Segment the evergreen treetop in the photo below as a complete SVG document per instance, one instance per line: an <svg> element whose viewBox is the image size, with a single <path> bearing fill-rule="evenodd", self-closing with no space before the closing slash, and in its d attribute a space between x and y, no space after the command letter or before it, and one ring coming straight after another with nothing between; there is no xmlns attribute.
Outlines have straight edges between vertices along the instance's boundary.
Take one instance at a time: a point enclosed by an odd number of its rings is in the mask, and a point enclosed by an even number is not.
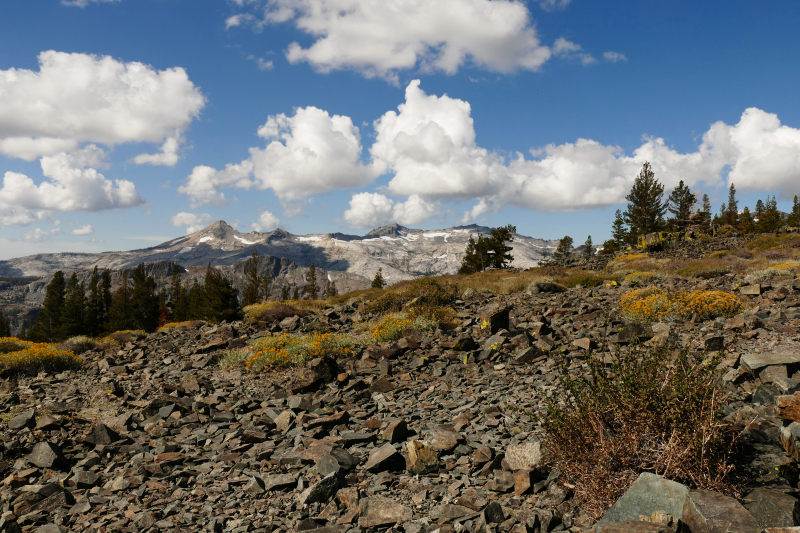
<svg viewBox="0 0 800 533"><path fill-rule="evenodd" d="M382 275L382 268L379 268L375 275L370 288L375 288L380 289L384 288L385 284L384 279Z"/></svg>

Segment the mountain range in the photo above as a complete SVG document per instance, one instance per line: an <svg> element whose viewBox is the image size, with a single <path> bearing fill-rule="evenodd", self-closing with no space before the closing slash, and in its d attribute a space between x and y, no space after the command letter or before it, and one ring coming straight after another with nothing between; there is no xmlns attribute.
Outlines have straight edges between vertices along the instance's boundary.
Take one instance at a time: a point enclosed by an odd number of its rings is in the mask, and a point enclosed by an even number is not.
<svg viewBox="0 0 800 533"><path fill-rule="evenodd" d="M0 277L30 279L0 281L0 303L6 307L12 304L37 308L43 299L46 286L54 272L61 270L68 275L75 271L86 284L93 266L118 272L145 263L161 287L168 285L172 264L180 264L184 281L202 278L208 265L218 267L238 285L242 282L245 262L255 247L262 258L260 271L273 277L273 294L278 294L284 285L303 287L309 267L314 263L321 286L328 280L334 281L340 293L368 287L379 268L388 284L425 275L452 274L458 272L470 235L489 235L491 228L475 225L453 227L441 230L418 230L395 224L377 228L362 236L334 233L295 235L281 229L268 232L240 232L223 221L218 221L198 231L145 249L96 253L56 253L40 254L0 261ZM521 268L535 267L546 251L551 253L559 243L515 234L512 244L514 260L511 266Z"/></svg>

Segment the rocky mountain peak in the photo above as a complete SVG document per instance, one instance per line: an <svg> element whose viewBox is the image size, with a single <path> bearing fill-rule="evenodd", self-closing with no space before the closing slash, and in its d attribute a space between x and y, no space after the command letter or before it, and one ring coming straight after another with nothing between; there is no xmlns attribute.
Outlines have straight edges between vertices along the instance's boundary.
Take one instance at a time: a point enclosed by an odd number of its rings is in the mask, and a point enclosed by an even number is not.
<svg viewBox="0 0 800 533"><path fill-rule="evenodd" d="M396 223L389 225L380 227L372 230L366 234L365 238L370 238L386 236L389 237L395 237L400 236L402 232L407 232L409 229Z"/></svg>

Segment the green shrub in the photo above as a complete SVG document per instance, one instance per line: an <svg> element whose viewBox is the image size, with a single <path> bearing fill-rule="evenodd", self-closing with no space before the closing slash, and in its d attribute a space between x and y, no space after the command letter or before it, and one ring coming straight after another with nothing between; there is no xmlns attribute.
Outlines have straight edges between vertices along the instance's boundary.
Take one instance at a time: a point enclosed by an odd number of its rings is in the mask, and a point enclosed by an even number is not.
<svg viewBox="0 0 800 533"><path fill-rule="evenodd" d="M422 278L399 283L385 290L383 294L366 305L367 311L378 314L383 314L403 311L406 308L438 308L448 306L456 300L456 293L453 287L443 285L431 278Z"/></svg>
<svg viewBox="0 0 800 533"><path fill-rule="evenodd" d="M629 285L635 287L650 284L658 281L662 279L661 275L657 273L645 271L646 272L637 272L626 275L624 281Z"/></svg>
<svg viewBox="0 0 800 533"><path fill-rule="evenodd" d="M546 431L545 448L584 503L581 508L597 518L626 491L641 472L652 472L690 486L731 493L732 489L728 480L731 468L726 462L728 446L720 417L722 394L716 369L720 358L702 362L691 357L687 349L672 354L667 349L651 350L636 347L625 351L618 350L612 363L607 366L603 354L592 354L587 358L588 374L581 376L570 375L564 360L560 361L559 385L548 402L546 413L541 420Z"/></svg>
<svg viewBox="0 0 800 533"><path fill-rule="evenodd" d="M232 368L240 366L243 360L244 365L249 371L256 372L274 367L295 366L301 366L311 359L327 355L335 358L350 357L355 355L361 340L351 335L343 334L313 333L302 335L294 335L286 333L271 335L255 339L246 348L230 350L223 357L220 362L222 368Z"/></svg>

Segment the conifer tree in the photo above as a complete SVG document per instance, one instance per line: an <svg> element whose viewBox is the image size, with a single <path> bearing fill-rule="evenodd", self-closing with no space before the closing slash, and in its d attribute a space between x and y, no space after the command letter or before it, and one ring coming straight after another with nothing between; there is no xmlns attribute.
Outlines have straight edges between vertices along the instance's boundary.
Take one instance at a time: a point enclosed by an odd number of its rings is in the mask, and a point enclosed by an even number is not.
<svg viewBox="0 0 800 533"><path fill-rule="evenodd" d="M738 201L736 198L736 190L734 184L731 182L729 189L728 204L723 204L724 210L720 218L722 224L728 224L732 226L736 226L738 222Z"/></svg>
<svg viewBox="0 0 800 533"><path fill-rule="evenodd" d="M583 251L583 256L585 260L590 260L594 254L594 250L591 235L589 235L584 245L585 247Z"/></svg>
<svg viewBox="0 0 800 533"><path fill-rule="evenodd" d="M269 300L270 296L271 288L273 280L272 275L267 274L261 277L261 285L263 296L263 300L265 301Z"/></svg>
<svg viewBox="0 0 800 533"><path fill-rule="evenodd" d="M573 246L573 239L569 236L564 236L560 241L558 246L553 254L553 258L556 262L560 263L564 263L570 256L572 252Z"/></svg>
<svg viewBox="0 0 800 533"><path fill-rule="evenodd" d="M11 337L10 325L10 321L3 315L2 309L0 309L0 337Z"/></svg>
<svg viewBox="0 0 800 533"><path fill-rule="evenodd" d="M384 279L382 275L382 268L379 268L372 282L371 287L372 288L382 289L385 285Z"/></svg>
<svg viewBox="0 0 800 533"><path fill-rule="evenodd" d="M211 267L210 262L206 272L203 295L202 312L202 318L213 322L228 321L236 320L240 315L240 309L238 303L238 290L234 288L231 282L217 269Z"/></svg>
<svg viewBox="0 0 800 533"><path fill-rule="evenodd" d="M760 231L758 224L763 219L765 207L763 201L759 199L756 203L754 214L757 225L757 231Z"/></svg>
<svg viewBox="0 0 800 533"><path fill-rule="evenodd" d="M300 299L299 290L299 289L296 285L293 290L292 299L293 301L297 301Z"/></svg>
<svg viewBox="0 0 800 533"><path fill-rule="evenodd" d="M768 195L767 200L763 205L763 208L757 224L757 230L763 233L775 231L783 226L783 221L777 207L777 203L774 196L770 199Z"/></svg>
<svg viewBox="0 0 800 533"><path fill-rule="evenodd" d="M305 289L306 297L312 300L317 300L319 296L317 284L316 268L314 263L312 261L312 265L310 266Z"/></svg>
<svg viewBox="0 0 800 533"><path fill-rule="evenodd" d="M709 198L707 194L703 194L702 201L701 219L703 223L708 224L711 220L711 206Z"/></svg>
<svg viewBox="0 0 800 533"><path fill-rule="evenodd" d="M66 283L64 277L63 272L59 270L55 273L53 278L46 288L46 293L41 311L40 311L35 323L28 334L31 340L38 342L54 342L58 340L61 333L61 325L64 306Z"/></svg>
<svg viewBox="0 0 800 533"><path fill-rule="evenodd" d="M789 226L796 227L800 226L800 204L798 201L798 197L796 194L793 199L793 203L792 210L788 219L787 222Z"/></svg>
<svg viewBox="0 0 800 533"><path fill-rule="evenodd" d="M84 328L87 335L94 337L99 335L104 329L103 321L104 309L98 268L95 264L90 280L89 289L89 294L87 298L87 305L84 320Z"/></svg>
<svg viewBox="0 0 800 533"><path fill-rule="evenodd" d="M629 194L625 197L628 202L627 208L623 214L624 220L630 229L630 235L634 238L660 230L663 223L663 216L667 210L667 204L662 201L664 186L656 179L649 162L645 162L640 173L636 178Z"/></svg>
<svg viewBox="0 0 800 533"><path fill-rule="evenodd" d="M77 274L73 272L69 279L65 289L65 300L60 331L59 338L64 339L83 334L85 333L84 319L85 299L85 292L83 284L78 282Z"/></svg>
<svg viewBox="0 0 800 533"><path fill-rule="evenodd" d="M102 319L98 327L98 331L102 331L107 328L108 324L110 311L112 303L111 282L111 272L105 268L101 276L101 294L103 305L100 315Z"/></svg>
<svg viewBox="0 0 800 533"><path fill-rule="evenodd" d="M612 226L611 239L607 240L603 243L602 253L607 254L615 253L623 248L628 238L628 233L622 213L618 208L615 213L615 218Z"/></svg>
<svg viewBox="0 0 800 533"><path fill-rule="evenodd" d="M121 274L121 287L113 294L108 320L108 332L120 331L134 329L136 325L132 318L130 306L130 299L131 295L128 280L128 270L123 270Z"/></svg>
<svg viewBox="0 0 800 533"><path fill-rule="evenodd" d="M190 320L201 320L204 316L205 287L198 284L197 278L194 278L192 286L187 295L187 308L186 317Z"/></svg>
<svg viewBox="0 0 800 533"><path fill-rule="evenodd" d="M289 290L288 285L284 285L281 290L281 298L280 296L281 301L288 301L289 299Z"/></svg>
<svg viewBox="0 0 800 533"><path fill-rule="evenodd" d="M670 222L672 227L677 230L685 228L689 223L693 207L697 199L696 195L692 193L689 187L684 184L683 180L680 180L679 184L672 192L667 200L668 210L673 216Z"/></svg>
<svg viewBox="0 0 800 533"><path fill-rule="evenodd" d="M154 278L146 275L144 263L141 263L137 268L132 271L132 283L131 294L129 302L130 316L135 325L135 329L141 329L150 333L156 330L158 326L159 316L159 301L156 292L157 287Z"/></svg>
<svg viewBox="0 0 800 533"><path fill-rule="evenodd" d="M485 267L484 260L483 242L479 233L477 243L471 234L470 236L465 251L465 255L458 273L465 275L483 271Z"/></svg>
<svg viewBox="0 0 800 533"><path fill-rule="evenodd" d="M182 284L180 274L180 266L174 263L172 272L170 294L167 304L171 312L171 320L175 322L187 321L187 309L188 305L186 289L184 284Z"/></svg>
<svg viewBox="0 0 800 533"><path fill-rule="evenodd" d="M245 278L242 290L242 302L243 306L251 305L260 302L261 283L262 281L259 272L260 258L256 247L254 245L251 256L247 261L244 268Z"/></svg>
<svg viewBox="0 0 800 533"><path fill-rule="evenodd" d="M333 297L338 295L338 289L337 289L334 281L330 280L327 284L325 293L327 299L328 298Z"/></svg>
<svg viewBox="0 0 800 533"><path fill-rule="evenodd" d="M507 264L513 262L513 257L510 252L513 248L505 243L513 242L513 236L516 232L516 226L509 224L491 230L491 238L488 244L490 250L494 252L492 259L493 267L500 269L505 268Z"/></svg>
<svg viewBox="0 0 800 533"><path fill-rule="evenodd" d="M739 221L737 227L740 233L745 234L755 233L755 224L752 216L748 207L745 205L742 215L739 217Z"/></svg>

